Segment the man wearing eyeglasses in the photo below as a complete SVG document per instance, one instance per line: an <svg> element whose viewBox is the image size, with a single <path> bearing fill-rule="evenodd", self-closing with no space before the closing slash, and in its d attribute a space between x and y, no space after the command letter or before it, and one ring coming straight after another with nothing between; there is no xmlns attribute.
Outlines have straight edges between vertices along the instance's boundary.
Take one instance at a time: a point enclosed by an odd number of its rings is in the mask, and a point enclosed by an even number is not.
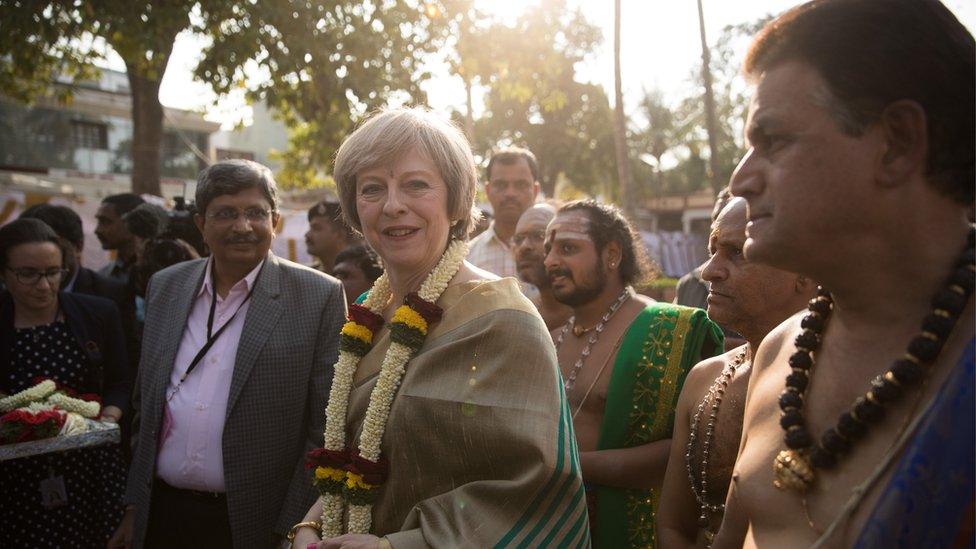
<svg viewBox="0 0 976 549"><path fill-rule="evenodd" d="M513 254L519 279L524 282L532 285L538 289L538 295L533 300L547 327L552 330L566 323L572 313L572 309L556 300L553 294L544 263L545 255L544 245L546 228L556 214L556 208L546 202L534 205L525 211L518 221L513 239Z"/></svg>
<svg viewBox="0 0 976 549"><path fill-rule="evenodd" d="M143 348L137 399L139 414L134 421L134 450L126 497L130 509L109 546L183 547L267 547L278 541L311 505L316 495L304 466L304 452L322 444L324 414L345 306L340 282L315 270L276 257L269 251L279 217L275 182L269 169L252 161L232 160L215 164L199 174L196 195L196 223L213 255L209 258L177 264L156 274L149 282Z"/></svg>

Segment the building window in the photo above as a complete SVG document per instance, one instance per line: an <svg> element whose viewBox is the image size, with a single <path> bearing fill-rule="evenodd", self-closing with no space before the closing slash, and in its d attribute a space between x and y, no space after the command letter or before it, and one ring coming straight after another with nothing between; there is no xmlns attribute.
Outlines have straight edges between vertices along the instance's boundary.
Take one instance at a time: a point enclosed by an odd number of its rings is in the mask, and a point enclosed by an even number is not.
<svg viewBox="0 0 976 549"><path fill-rule="evenodd" d="M82 121L72 121L72 129L75 146L81 148L105 150L108 148L107 137L107 125L105 124Z"/></svg>
<svg viewBox="0 0 976 549"><path fill-rule="evenodd" d="M255 160L255 156L253 152L237 150L216 148L216 157L217 161L220 161L234 159Z"/></svg>

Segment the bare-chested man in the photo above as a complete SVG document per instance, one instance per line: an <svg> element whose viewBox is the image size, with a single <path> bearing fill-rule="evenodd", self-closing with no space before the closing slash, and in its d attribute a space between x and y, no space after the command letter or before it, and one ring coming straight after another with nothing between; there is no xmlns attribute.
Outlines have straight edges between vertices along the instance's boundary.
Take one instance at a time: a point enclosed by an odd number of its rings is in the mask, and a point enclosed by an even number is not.
<svg viewBox="0 0 976 549"><path fill-rule="evenodd" d="M548 329L552 330L563 325L572 314L572 309L556 300L553 294L544 263L546 253L544 246L547 225L556 216L556 207L546 202L534 205L525 211L518 221L513 239L513 253L519 279L538 288L538 294L533 300Z"/></svg>
<svg viewBox="0 0 976 549"><path fill-rule="evenodd" d="M928 547L971 546L974 481L974 314L971 296L974 284L973 232L966 216L974 200L974 56L974 37L936 0L824 0L795 7L764 28L751 47L743 71L757 84L746 129L751 148L732 177L732 192L748 200L747 258L810 276L826 288L810 307L770 333L756 353L744 417L743 434L717 547Z"/></svg>
<svg viewBox="0 0 976 549"><path fill-rule="evenodd" d="M708 547L721 523L724 505L740 440L743 412L751 364L751 352L773 328L803 308L816 293L816 285L806 277L747 261L742 252L746 237L747 207L744 198L732 198L713 223L709 243L710 259L703 265L702 278L709 283L707 309L709 318L724 328L736 331L746 337L747 343L722 355L704 360L693 368L687 377L678 403L670 457L661 497L668 504L661 506L657 516L660 545L667 548Z"/></svg>
<svg viewBox="0 0 976 549"><path fill-rule="evenodd" d="M617 208L592 201L577 201L562 206L547 230L545 263L556 299L572 307L574 315L554 336L579 448L581 470L587 486L594 545L601 548L655 547L654 514L669 454L675 404L684 378L691 366L721 350L721 332L700 309L657 303L635 293L630 284L640 281L648 273L647 262L638 236Z"/></svg>

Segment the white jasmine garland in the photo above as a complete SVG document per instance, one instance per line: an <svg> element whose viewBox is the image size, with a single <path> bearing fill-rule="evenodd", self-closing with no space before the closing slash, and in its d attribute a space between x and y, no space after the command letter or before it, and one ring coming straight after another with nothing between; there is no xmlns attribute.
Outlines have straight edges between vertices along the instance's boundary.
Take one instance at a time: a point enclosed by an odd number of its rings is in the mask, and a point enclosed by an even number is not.
<svg viewBox="0 0 976 549"><path fill-rule="evenodd" d="M381 366L377 382L371 393L360 436L359 456L375 463L380 459L382 441L392 404L412 353L410 347L392 341ZM324 435L324 448L339 452L345 448L345 422L352 382L361 357L342 350L336 364L329 402L326 409L326 427ZM429 303L435 303L459 270L468 252L467 243L452 239L437 265L424 281L418 293L419 297ZM342 534L346 504L341 494L327 494L322 496L322 538L335 537ZM381 315L392 294L387 276L385 272L375 283L363 305L376 315ZM370 533L372 505L349 504L346 533Z"/></svg>
<svg viewBox="0 0 976 549"><path fill-rule="evenodd" d="M350 533L368 533L371 525L371 505L361 505L349 504L348 529Z"/></svg>
<svg viewBox="0 0 976 549"><path fill-rule="evenodd" d="M54 405L67 412L74 412L86 418L93 418L97 417L101 409L101 405L95 401L88 401L70 397L62 393L54 393L47 398L47 402Z"/></svg>
<svg viewBox="0 0 976 549"><path fill-rule="evenodd" d="M324 434L324 448L331 450L342 450L345 446L345 422L349 397L353 380L360 358L354 354L340 349L339 356L334 368L334 375L326 411L326 426ZM345 506L344 499L341 494L324 494L322 498L323 504L321 520L323 538L335 537L343 534L343 517ZM387 274L384 272L374 284L363 305L375 314L380 315L391 295Z"/></svg>
<svg viewBox="0 0 976 549"><path fill-rule="evenodd" d="M340 351L338 360L335 365L333 381L330 391L330 396L326 411L326 428L324 434L324 448L331 450L342 450L345 446L345 421L349 396L353 380L360 358L354 354L346 351ZM387 274L384 272L374 284L363 304L367 308L375 314L380 315L391 295Z"/></svg>
<svg viewBox="0 0 976 549"><path fill-rule="evenodd" d="M343 534L343 524L342 517L345 506L345 502L342 494L323 494L322 499L323 503L321 521L321 528L322 538L325 539L339 536Z"/></svg>
<svg viewBox="0 0 976 549"><path fill-rule="evenodd" d="M55 405L45 402L36 401L38 402L33 402L23 407L17 409L22 410L32 414L36 414L41 412L50 411L55 409Z"/></svg>
<svg viewBox="0 0 976 549"><path fill-rule="evenodd" d="M359 447L361 456L371 461L375 462L379 460L381 439L384 434L389 412L401 379L405 371L405 366L411 355L411 349L397 342L392 342L384 358L376 384L371 394L369 403L363 423Z"/></svg>
<svg viewBox="0 0 976 549"><path fill-rule="evenodd" d="M338 426L338 422L328 422L329 417L345 418L348 404L348 397L351 390L352 381L358 364L358 357L345 351L340 351L340 355L334 369L334 375L330 392L330 396L326 410L327 419L324 437L324 447L331 450L341 450L345 443L345 429Z"/></svg>
<svg viewBox="0 0 976 549"><path fill-rule="evenodd" d="M9 396L0 399L0 411L5 413L24 406L34 402L41 401L53 393L57 388L55 382L51 380L46 380L34 386Z"/></svg>

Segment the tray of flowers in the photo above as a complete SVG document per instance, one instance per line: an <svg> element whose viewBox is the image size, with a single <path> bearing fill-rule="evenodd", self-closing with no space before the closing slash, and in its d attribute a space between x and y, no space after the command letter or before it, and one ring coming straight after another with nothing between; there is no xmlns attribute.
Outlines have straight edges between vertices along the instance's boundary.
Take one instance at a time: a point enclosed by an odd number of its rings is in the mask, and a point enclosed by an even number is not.
<svg viewBox="0 0 976 549"><path fill-rule="evenodd" d="M119 426L113 423L97 421L102 407L95 395L75 395L63 388L59 388L52 380L42 380L32 387L16 394L0 398L0 462L31 456L97 446L120 443Z"/></svg>

